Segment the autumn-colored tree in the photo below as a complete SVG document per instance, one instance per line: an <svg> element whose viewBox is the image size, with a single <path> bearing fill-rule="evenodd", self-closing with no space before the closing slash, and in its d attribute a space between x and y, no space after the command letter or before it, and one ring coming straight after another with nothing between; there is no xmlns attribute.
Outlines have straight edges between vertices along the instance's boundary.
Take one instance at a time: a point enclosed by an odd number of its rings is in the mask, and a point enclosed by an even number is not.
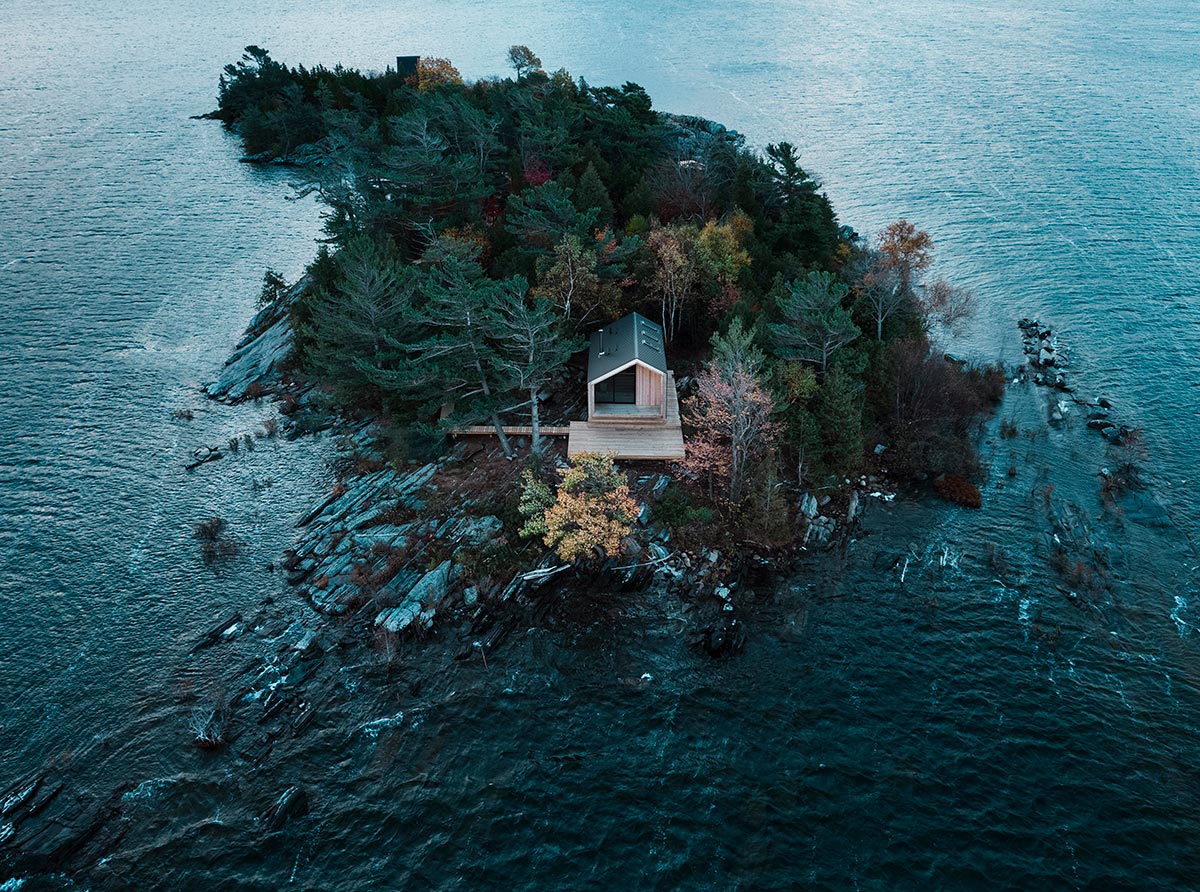
<svg viewBox="0 0 1200 892"><path fill-rule="evenodd" d="M705 272L723 286L735 283L742 268L750 264L750 256L743 246L744 239L753 231L753 223L745 214L738 212L722 223L708 221L697 235L696 244L697 260Z"/></svg>
<svg viewBox="0 0 1200 892"><path fill-rule="evenodd" d="M526 45L514 45L509 48L507 56L510 66L514 69L519 81L526 74L541 68L542 62Z"/></svg>
<svg viewBox="0 0 1200 892"><path fill-rule="evenodd" d="M780 427L770 419L774 408L770 396L760 383L759 372L763 364L763 356L752 344L752 336L743 330L739 319L735 320L727 336L713 335L714 357L696 377L696 393L685 401L685 415L695 433L689 440L684 464L691 471L708 478L711 496L714 478L727 481L727 495L731 503L738 504L742 499L748 464L762 454L778 436Z"/></svg>
<svg viewBox="0 0 1200 892"><path fill-rule="evenodd" d="M913 284L917 276L932 263L933 240L927 232L920 230L913 224L901 219L891 224L879 233L877 240L878 251L882 255L883 267L894 271L899 277L901 288L906 294L911 293Z"/></svg>
<svg viewBox="0 0 1200 892"><path fill-rule="evenodd" d="M701 268L694 257L696 234L695 227L672 224L653 228L647 236L646 243L654 259L654 274L651 286L660 299L662 325L667 342L673 341L678 328L682 308L692 297L700 279Z"/></svg>
<svg viewBox="0 0 1200 892"><path fill-rule="evenodd" d="M969 317L974 309L974 295L969 289L951 283L944 279L939 279L931 284L923 287L919 298L919 302L927 320L949 327L954 327Z"/></svg>
<svg viewBox="0 0 1200 892"><path fill-rule="evenodd" d="M524 475L520 509L527 519L521 533L524 537L540 535L547 546L555 549L562 561L575 562L595 556L612 556L621 553L623 541L632 531L642 506L630 495L627 475L615 469L612 454L582 453L572 457L570 467L558 469L561 480L552 501L549 486L528 472Z"/></svg>
<svg viewBox="0 0 1200 892"><path fill-rule="evenodd" d="M447 58L421 57L418 62L415 78L418 91L423 93L441 86L450 85L461 85L463 80L457 68Z"/></svg>

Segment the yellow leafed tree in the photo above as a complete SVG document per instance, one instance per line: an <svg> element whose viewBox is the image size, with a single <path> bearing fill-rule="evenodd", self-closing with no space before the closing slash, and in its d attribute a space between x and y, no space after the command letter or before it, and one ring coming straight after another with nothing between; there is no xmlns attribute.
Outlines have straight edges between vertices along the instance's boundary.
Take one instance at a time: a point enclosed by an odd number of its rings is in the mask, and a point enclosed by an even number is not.
<svg viewBox="0 0 1200 892"><path fill-rule="evenodd" d="M416 85L419 92L425 92L438 86L450 84L461 85L463 81L460 72L448 59L442 58L423 57L418 61L416 77Z"/></svg>
<svg viewBox="0 0 1200 892"><path fill-rule="evenodd" d="M573 562L593 556L598 551L606 556L620 554L624 540L632 530L642 506L630 495L627 475L615 469L612 456L608 454L582 453L572 458L571 467L557 470L562 479L552 501L549 488L527 472L521 510L528 518L522 533L527 536L541 534L546 545L553 548L564 561Z"/></svg>

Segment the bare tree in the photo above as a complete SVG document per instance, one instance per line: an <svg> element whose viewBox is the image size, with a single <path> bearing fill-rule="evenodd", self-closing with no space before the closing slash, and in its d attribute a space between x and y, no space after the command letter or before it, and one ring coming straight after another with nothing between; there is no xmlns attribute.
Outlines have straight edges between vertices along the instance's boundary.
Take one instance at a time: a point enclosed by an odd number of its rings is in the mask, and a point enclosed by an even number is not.
<svg viewBox="0 0 1200 892"><path fill-rule="evenodd" d="M883 324L909 300L910 294L904 289L902 279L898 271L888 263L880 252L870 249L864 258L863 270L859 283L859 298L870 309L872 317L876 323L876 339L882 341Z"/></svg>
<svg viewBox="0 0 1200 892"><path fill-rule="evenodd" d="M602 295L602 286L597 272L598 258L596 252L584 246L582 241L576 234L567 234L555 247L553 260L541 273L536 293L552 300L566 319L581 322L599 306Z"/></svg>
<svg viewBox="0 0 1200 892"><path fill-rule="evenodd" d="M229 719L229 709L221 703L211 703L195 707L189 719L188 728L193 737L195 745L204 749L219 749L226 744L226 732Z"/></svg>
<svg viewBox="0 0 1200 892"><path fill-rule="evenodd" d="M691 297L699 279L700 267L691 254L696 230L685 226L668 225L654 228L649 234L646 242L654 258L655 270L652 284L660 299L663 328L667 342L673 341L677 331L682 307Z"/></svg>
<svg viewBox="0 0 1200 892"><path fill-rule="evenodd" d="M927 318L949 328L954 328L969 317L974 311L974 295L972 291L962 286L955 285L944 279L940 279L921 289L920 304Z"/></svg>

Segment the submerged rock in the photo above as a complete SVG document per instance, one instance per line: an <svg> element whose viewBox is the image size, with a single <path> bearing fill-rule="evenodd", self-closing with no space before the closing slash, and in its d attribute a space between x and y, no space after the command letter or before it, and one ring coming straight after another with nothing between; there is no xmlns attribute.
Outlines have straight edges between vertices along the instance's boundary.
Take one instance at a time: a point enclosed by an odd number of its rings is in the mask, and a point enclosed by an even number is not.
<svg viewBox="0 0 1200 892"><path fill-rule="evenodd" d="M263 816L268 832L274 832L280 830L288 821L302 816L308 813L309 809L308 797L304 790L297 786L292 786L283 792L275 803Z"/></svg>
<svg viewBox="0 0 1200 892"><path fill-rule="evenodd" d="M725 615L702 630L698 645L708 655L716 658L732 656L742 651L745 647L746 637L744 629L737 619L732 616Z"/></svg>

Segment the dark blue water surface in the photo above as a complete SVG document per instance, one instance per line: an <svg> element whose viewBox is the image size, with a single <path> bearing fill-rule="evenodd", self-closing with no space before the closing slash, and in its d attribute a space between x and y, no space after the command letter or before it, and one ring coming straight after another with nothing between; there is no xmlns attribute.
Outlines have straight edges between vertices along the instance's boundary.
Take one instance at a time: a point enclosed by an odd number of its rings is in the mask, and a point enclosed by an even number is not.
<svg viewBox="0 0 1200 892"><path fill-rule="evenodd" d="M1200 16L1192 3L721 0L660 2L124 3L0 2L0 781L53 762L80 792L124 790L125 842L56 884L81 888L538 889L1190 889L1200 887L1200 685L1196 470L1200 454ZM188 691L223 685L223 660L255 660L250 643L234 656L188 661L195 638L217 618L275 595L281 616L305 610L267 565L294 539L294 519L331 484L326 441L258 439L258 449L185 473L192 448L263 429L270 405L209 405L198 394L249 318L264 267L295 275L314 251L319 208L290 200L286 172L239 165L237 144L214 124L188 119L213 107L217 72L252 42L285 61L381 68L399 52L450 56L469 78L502 71L504 50L517 42L594 83L641 82L662 109L705 115L743 131L754 144L790 139L823 182L843 220L866 234L903 215L935 235L940 273L976 289L981 311L954 349L983 358L1020 359L1016 317L1035 314L1059 330L1082 394L1109 396L1123 422L1145 426L1154 496L1172 520L1102 510L1094 474L1110 457L1077 417L1050 429L1042 394L1018 384L1003 410L1028 433L984 444L991 467L983 512L970 514L908 500L872 504L863 535L834 567L819 563L759 585L747 654L720 665L693 656L661 601L614 596L608 622L553 621L518 634L488 664L453 663L436 642L415 647L400 670L345 666L315 731L278 750L268 770L192 750L186 729ZM1113 589L1087 606L1072 604L1045 563L1048 511L1078 503L1112 561ZM290 782L311 790L312 813L269 838L255 816ZM191 526L212 513L226 517L243 551L214 567L202 562ZM1001 581L985 554L999 545L1014 572Z"/></svg>

